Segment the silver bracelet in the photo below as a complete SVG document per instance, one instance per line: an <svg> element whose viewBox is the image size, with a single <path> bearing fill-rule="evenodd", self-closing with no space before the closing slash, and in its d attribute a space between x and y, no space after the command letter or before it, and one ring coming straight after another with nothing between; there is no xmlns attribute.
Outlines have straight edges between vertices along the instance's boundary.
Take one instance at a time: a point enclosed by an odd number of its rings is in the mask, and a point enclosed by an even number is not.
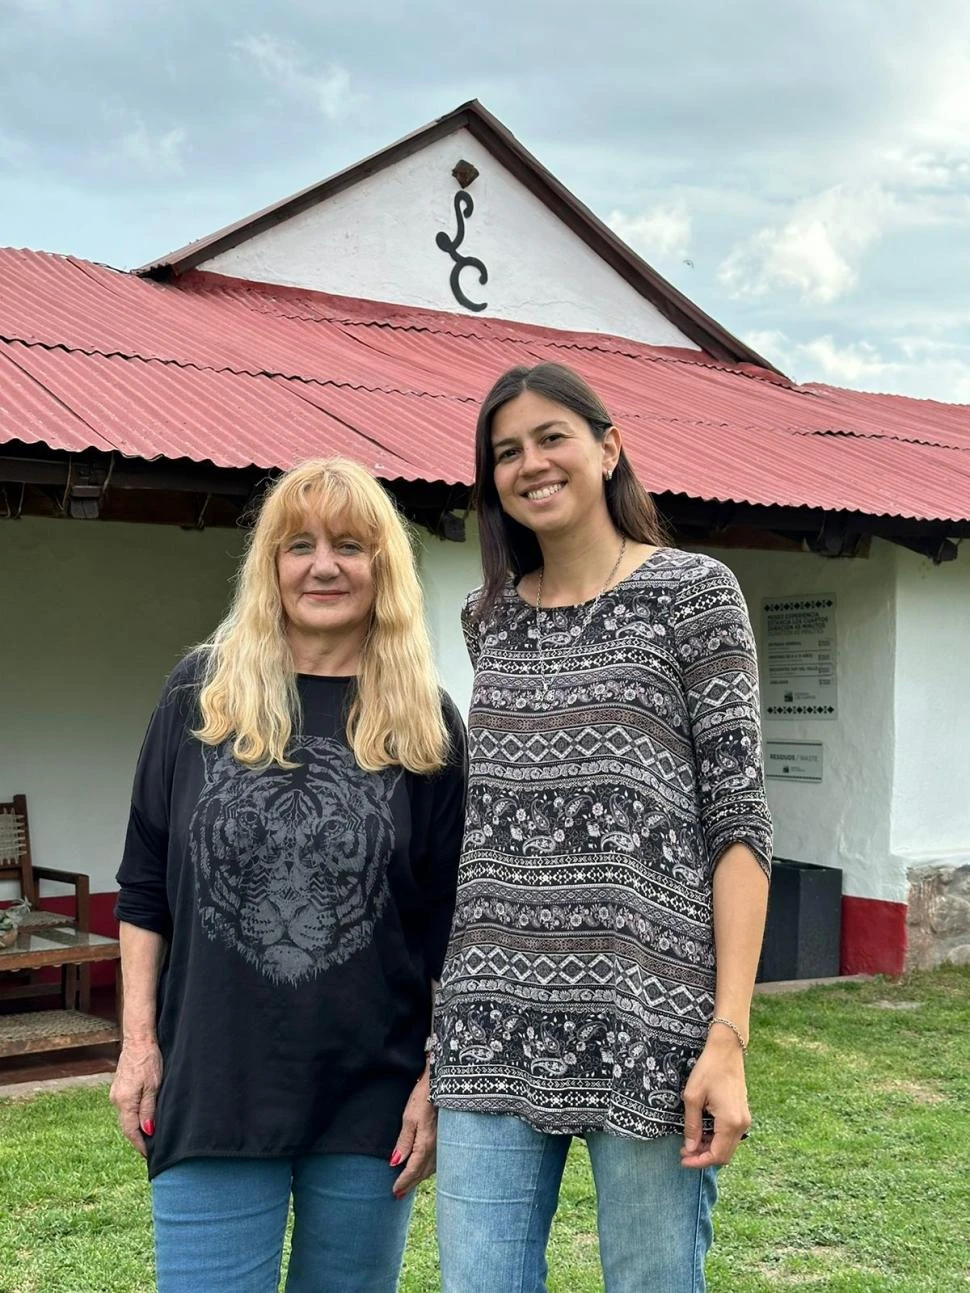
<svg viewBox="0 0 970 1293"><path fill-rule="evenodd" d="M709 1029L715 1024L720 1024L730 1029L735 1035L739 1044L743 1054L746 1055L748 1050L748 1044L744 1038L739 1028L729 1019L725 1017L715 1016L710 1021Z"/></svg>

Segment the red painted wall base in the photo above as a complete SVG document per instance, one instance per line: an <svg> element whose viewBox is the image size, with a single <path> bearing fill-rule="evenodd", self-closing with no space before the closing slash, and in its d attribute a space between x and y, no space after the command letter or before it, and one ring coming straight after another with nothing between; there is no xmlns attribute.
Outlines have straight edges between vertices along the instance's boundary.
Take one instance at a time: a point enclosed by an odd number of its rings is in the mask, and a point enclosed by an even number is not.
<svg viewBox="0 0 970 1293"><path fill-rule="evenodd" d="M843 896L840 974L880 974L896 976L903 972L907 946L906 917L907 907L905 903L896 903L852 896Z"/></svg>

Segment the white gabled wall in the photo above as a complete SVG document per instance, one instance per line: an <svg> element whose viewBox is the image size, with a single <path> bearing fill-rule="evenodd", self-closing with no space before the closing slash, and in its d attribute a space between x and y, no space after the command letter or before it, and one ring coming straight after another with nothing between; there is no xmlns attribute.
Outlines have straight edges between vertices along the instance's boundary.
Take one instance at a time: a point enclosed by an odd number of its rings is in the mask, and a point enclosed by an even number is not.
<svg viewBox="0 0 970 1293"><path fill-rule="evenodd" d="M435 244L439 231L453 238L457 228L453 203L459 185L450 172L460 159L472 162L481 172L468 191L475 204L458 254L481 259L490 275L487 285L480 287L476 270L466 269L461 276L461 288L471 300L488 302L484 317L503 318L554 328L612 333L652 344L698 348L569 229L466 130L461 130L204 263L198 268L245 279L466 314L448 286L454 261Z"/></svg>

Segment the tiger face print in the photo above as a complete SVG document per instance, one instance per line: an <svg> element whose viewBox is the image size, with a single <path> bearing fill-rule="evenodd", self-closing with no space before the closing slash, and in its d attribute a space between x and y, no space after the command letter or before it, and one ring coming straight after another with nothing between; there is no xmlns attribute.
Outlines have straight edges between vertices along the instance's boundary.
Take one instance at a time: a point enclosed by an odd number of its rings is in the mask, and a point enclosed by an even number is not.
<svg viewBox="0 0 970 1293"><path fill-rule="evenodd" d="M388 895L387 866L396 842L390 803L400 771L363 772L349 749L333 739L304 737L294 739L289 756L301 766L291 771L273 767L257 772L242 766L232 757L228 743L203 750L204 785L189 827L190 853L197 879L202 925L210 937L236 952L272 982L296 986L343 962L369 944Z"/></svg>

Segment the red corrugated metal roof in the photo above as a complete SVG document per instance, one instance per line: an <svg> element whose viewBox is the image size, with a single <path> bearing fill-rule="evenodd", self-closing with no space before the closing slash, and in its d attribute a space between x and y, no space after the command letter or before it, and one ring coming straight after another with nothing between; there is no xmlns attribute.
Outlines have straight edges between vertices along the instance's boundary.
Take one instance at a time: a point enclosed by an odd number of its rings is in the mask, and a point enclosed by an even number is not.
<svg viewBox="0 0 970 1293"><path fill-rule="evenodd" d="M663 349L600 334L583 334L238 282L196 272L168 286L78 260L24 251L0 251L0 441L42 442L58 450L101 449L144 458L187 458L229 467L286 467L309 456L340 451L360 461L381 477L471 482L476 402L499 372L513 364L553 359L576 366L600 392L621 428L631 457L650 489L712 500L809 507L931 520L970 520L970 407L816 386L796 386L767 371L715 361L701 351Z"/></svg>

